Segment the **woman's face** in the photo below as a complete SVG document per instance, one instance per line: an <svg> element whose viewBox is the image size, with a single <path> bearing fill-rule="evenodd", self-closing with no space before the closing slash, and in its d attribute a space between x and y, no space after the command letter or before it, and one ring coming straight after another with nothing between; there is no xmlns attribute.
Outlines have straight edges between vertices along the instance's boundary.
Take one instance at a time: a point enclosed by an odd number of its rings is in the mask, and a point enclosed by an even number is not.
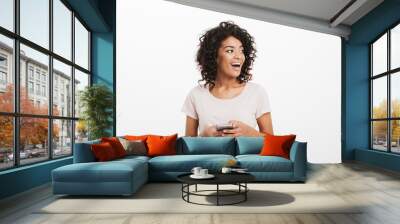
<svg viewBox="0 0 400 224"><path fill-rule="evenodd" d="M218 48L217 65L217 76L220 75L235 78L239 76L241 72L242 67L245 60L244 49L240 40L230 35L229 37L222 41L219 50Z"/></svg>

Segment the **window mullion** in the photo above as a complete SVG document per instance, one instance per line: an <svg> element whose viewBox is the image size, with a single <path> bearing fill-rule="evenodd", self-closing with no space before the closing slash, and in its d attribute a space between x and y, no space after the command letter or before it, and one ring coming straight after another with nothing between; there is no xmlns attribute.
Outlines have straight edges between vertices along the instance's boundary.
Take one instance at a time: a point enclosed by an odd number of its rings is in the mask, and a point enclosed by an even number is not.
<svg viewBox="0 0 400 224"><path fill-rule="evenodd" d="M72 62L73 66L71 66L71 90L72 92L71 97L72 99L71 104L72 102L71 109L71 117L75 118L75 22L74 17L75 19L75 13L76 12L72 11L71 18L72 27L71 32L72 37L71 40L71 44L72 48L71 50ZM71 145L72 155L74 155L75 131L76 122L75 120L71 122L72 124L71 141Z"/></svg>
<svg viewBox="0 0 400 224"><path fill-rule="evenodd" d="M20 43L18 38L15 38L14 41L14 79L14 112L18 115L20 111L20 107L19 103L20 99L20 78L19 80L20 73ZM14 166L19 166L20 162L20 155L19 151L20 147L20 118L14 115L14 136L13 134L14 142ZM19 35L20 29L20 0L14 0L14 29L17 35Z"/></svg>
<svg viewBox="0 0 400 224"><path fill-rule="evenodd" d="M391 74L389 74L391 73L387 74L387 90L388 88L387 96L388 102L387 106L388 110L388 118L390 118L392 117L391 108ZM387 71L391 70L390 69L390 29L387 33ZM392 122L393 121L389 120L387 125L388 139L389 143L388 144L388 152L391 152L392 138L391 140L392 126Z"/></svg>
<svg viewBox="0 0 400 224"><path fill-rule="evenodd" d="M48 97L48 103L49 108L48 112L50 117L48 121L48 145L49 159L53 159L53 120L52 118L53 114L53 59L52 55L49 55L49 60L48 81L49 84L48 89L49 92ZM53 52L53 0L49 0L49 48L50 52Z"/></svg>

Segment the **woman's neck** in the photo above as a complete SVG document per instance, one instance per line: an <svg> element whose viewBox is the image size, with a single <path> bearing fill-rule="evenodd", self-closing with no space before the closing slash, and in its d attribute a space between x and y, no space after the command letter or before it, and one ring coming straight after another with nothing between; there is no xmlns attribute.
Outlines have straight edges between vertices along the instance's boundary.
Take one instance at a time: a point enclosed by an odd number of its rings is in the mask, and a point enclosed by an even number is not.
<svg viewBox="0 0 400 224"><path fill-rule="evenodd" d="M240 84L237 80L236 78L232 78L218 77L218 75L216 81L215 79L215 84L214 88L220 89L228 89L237 88L243 86L243 84Z"/></svg>

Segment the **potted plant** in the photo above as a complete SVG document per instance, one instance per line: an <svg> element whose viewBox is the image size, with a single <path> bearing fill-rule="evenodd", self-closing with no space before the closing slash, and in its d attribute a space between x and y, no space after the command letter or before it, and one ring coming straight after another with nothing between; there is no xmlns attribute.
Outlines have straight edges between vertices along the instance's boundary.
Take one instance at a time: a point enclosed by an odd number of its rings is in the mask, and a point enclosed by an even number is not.
<svg viewBox="0 0 400 224"><path fill-rule="evenodd" d="M107 130L112 126L113 102L113 95L109 88L104 85L100 84L96 84L87 87L79 94L80 98L79 105L82 110L82 116L83 122L80 122L80 126L85 125L87 128L88 134L88 138L91 140L107 136L110 136L110 134Z"/></svg>

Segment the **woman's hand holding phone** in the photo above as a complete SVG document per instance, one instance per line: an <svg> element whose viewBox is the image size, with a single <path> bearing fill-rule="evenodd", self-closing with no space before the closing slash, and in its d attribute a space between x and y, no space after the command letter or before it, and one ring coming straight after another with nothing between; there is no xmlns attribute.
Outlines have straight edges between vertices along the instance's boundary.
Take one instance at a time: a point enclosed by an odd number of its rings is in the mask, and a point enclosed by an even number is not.
<svg viewBox="0 0 400 224"><path fill-rule="evenodd" d="M246 136L253 136L256 131L257 133L257 130L256 130L250 126L240 121L234 120L229 121L233 128L229 129L224 129L222 130L222 134L221 136L231 137Z"/></svg>
<svg viewBox="0 0 400 224"><path fill-rule="evenodd" d="M208 125L203 131L200 135L200 136L207 137L213 137L222 136L222 131L218 131L217 129L217 125Z"/></svg>

